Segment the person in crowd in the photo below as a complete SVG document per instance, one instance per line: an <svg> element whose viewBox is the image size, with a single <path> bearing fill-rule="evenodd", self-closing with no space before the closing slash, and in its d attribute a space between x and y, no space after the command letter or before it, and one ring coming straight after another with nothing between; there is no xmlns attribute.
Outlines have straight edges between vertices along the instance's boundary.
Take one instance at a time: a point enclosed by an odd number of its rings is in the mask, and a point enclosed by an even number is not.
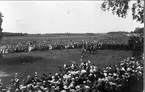
<svg viewBox="0 0 145 92"><path fill-rule="evenodd" d="M63 64L65 65L61 68L60 68L62 72L56 73L53 76L50 72L48 75L43 73L40 77L37 72L34 73L34 77L33 75L29 75L25 78L21 80L18 78L18 74L16 72L14 80L12 79L10 88L5 89L7 88L2 88L3 83L0 80L0 88L1 92L48 92L142 92L143 90L143 60L137 60L133 57L128 57L130 58L124 59L125 60L119 62L117 65L107 66L100 70L98 67L91 63L90 59L86 62L81 61L80 65L76 64L73 60L71 65L69 65Z"/></svg>
<svg viewBox="0 0 145 92"><path fill-rule="evenodd" d="M97 53L98 50L133 50L133 53L134 57L139 54L141 53L137 53L143 51L143 37L129 37L131 38L127 41L125 41L121 38L117 39L119 38L109 39L105 39L97 41L87 42L89 41L82 40L82 42L76 42L71 40L71 43L66 43L64 44L63 42L59 42L59 41L53 44L48 43L47 41L38 42L34 41L36 42L30 42L30 41L26 43L18 43L14 45L10 45L8 44L0 46L0 51L3 55L9 53L23 52L30 51L45 51L57 49L59 50L66 49L81 49L82 53L86 53L93 54Z"/></svg>
<svg viewBox="0 0 145 92"><path fill-rule="evenodd" d="M135 57L129 57L119 62L115 65L109 65L101 69L99 69L96 65L92 64L90 60L86 62L83 61L82 56L80 60L81 62L80 64L76 64L75 61L70 61L73 62L69 65L65 64L64 65L63 67L59 66L59 72L53 75L51 74L52 73L39 75L36 71L33 75L29 75L21 80L18 76L18 73L15 73L14 79L11 80L11 83L8 88L4 86L1 79L0 80L0 92L143 92L143 59L139 59ZM118 41L114 40L115 39L109 40L104 40L89 42L83 40L82 43L78 43L74 45L72 41L71 44L60 45L56 43L51 45L46 42L39 43L35 43L35 44L32 51L44 51L56 49L77 49L75 48L80 49L82 48L86 50L85 53L93 53L97 50L113 49L117 50L132 49L127 46L132 45L132 41L133 41L137 42L134 44L138 44L142 45L142 40L139 40L139 38L134 38L134 39L129 41L129 45L122 40ZM19 52L28 51L29 49L29 44L22 44L20 43L15 46L4 46L4 50L5 52L7 48L8 53ZM136 46L138 45L133 45Z"/></svg>

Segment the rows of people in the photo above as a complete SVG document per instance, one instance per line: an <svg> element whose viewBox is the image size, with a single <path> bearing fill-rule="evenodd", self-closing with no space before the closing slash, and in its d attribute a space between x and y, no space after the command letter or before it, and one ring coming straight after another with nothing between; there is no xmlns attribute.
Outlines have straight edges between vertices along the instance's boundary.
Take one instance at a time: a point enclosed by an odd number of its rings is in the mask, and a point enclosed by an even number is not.
<svg viewBox="0 0 145 92"><path fill-rule="evenodd" d="M77 64L77 63L73 61L72 64L68 65L64 64L65 65L59 68L59 72L52 75L51 73L47 74L44 74L40 75L36 72L32 75L28 75L26 78L20 79L17 73L15 75L14 79L11 80L11 84L7 87L3 85L2 81L0 81L0 92L143 92L143 60L136 60L134 57L130 57L130 58L125 59L117 64L118 65L113 65L107 66L102 69L99 69L96 65L91 63L92 62L88 60L88 62L83 62L81 58L81 64Z"/></svg>
<svg viewBox="0 0 145 92"><path fill-rule="evenodd" d="M4 45L0 46L0 52L3 53L13 53L20 52L37 51L44 51L56 49L82 49L83 52L85 50L90 53L93 52L93 53L98 50L104 50L108 49L115 50L129 50L133 48L135 48L133 47L137 45L135 44L138 44L143 47L143 40L137 39L132 39L127 42L125 42L121 40L119 41L120 40L113 41L115 40L104 40L88 42L86 41L79 42L75 42L71 41L71 43L66 44L60 43L62 44L58 43L51 44L45 41L43 42L35 42L37 41L33 42L23 43L24 44L20 43L19 43L15 45Z"/></svg>

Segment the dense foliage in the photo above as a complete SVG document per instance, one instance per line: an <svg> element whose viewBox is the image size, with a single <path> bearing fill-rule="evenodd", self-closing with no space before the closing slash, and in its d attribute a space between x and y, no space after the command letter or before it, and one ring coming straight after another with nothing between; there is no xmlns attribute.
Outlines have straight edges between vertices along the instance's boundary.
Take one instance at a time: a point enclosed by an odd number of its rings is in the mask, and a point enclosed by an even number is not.
<svg viewBox="0 0 145 92"><path fill-rule="evenodd" d="M113 14L119 15L117 16L120 17L125 18L127 14L130 7L129 6L129 2L132 0L105 0L102 4L101 9L104 11L108 11L106 10L110 11L111 10ZM133 4L131 10L132 8L132 12L133 20L135 20L141 23L143 23L144 8L144 0L136 0L136 3Z"/></svg>
<svg viewBox="0 0 145 92"><path fill-rule="evenodd" d="M7 36L24 36L29 34L26 33L14 33L6 32L2 32L2 34L4 37Z"/></svg>
<svg viewBox="0 0 145 92"><path fill-rule="evenodd" d="M134 33L144 34L143 33L144 28L136 28L134 31Z"/></svg>
<svg viewBox="0 0 145 92"><path fill-rule="evenodd" d="M106 33L108 34L128 34L130 32L120 31L113 31L111 32Z"/></svg>
<svg viewBox="0 0 145 92"><path fill-rule="evenodd" d="M3 20L2 19L3 16L1 12L0 13L0 41L1 43L2 35L2 30L4 29L1 28ZM2 57L1 53L0 56L1 57Z"/></svg>
<svg viewBox="0 0 145 92"><path fill-rule="evenodd" d="M2 38L2 30L4 29L1 28L3 20L2 18L3 16L1 12L0 13L0 41Z"/></svg>

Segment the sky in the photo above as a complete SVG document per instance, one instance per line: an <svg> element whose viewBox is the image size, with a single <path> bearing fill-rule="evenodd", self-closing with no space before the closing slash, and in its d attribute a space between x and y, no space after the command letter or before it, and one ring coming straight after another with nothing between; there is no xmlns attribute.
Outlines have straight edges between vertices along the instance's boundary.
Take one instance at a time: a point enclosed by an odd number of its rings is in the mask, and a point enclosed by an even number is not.
<svg viewBox="0 0 145 92"><path fill-rule="evenodd" d="M100 9L101 5L103 1L0 1L0 12L2 12L4 16L3 18L3 22L2 27L4 32L33 33L68 33L66 32L73 33L104 33L112 31L128 31L128 32L132 31L137 27L143 27L143 24L141 24L137 22L132 20L131 8L128 12L128 14L126 18L120 18L117 16L112 14L112 12L105 12ZM132 5L133 1L129 4Z"/></svg>

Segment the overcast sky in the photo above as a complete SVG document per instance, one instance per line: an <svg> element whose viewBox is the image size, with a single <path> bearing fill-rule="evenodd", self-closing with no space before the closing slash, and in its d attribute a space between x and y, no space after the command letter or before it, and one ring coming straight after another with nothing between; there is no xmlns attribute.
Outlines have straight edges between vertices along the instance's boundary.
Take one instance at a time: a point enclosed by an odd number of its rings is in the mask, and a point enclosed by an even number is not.
<svg viewBox="0 0 145 92"><path fill-rule="evenodd" d="M112 31L133 31L136 27L140 27L144 25L136 22L132 20L132 18L131 9L128 13L128 14L127 18L123 19L124 18L119 18L111 13L112 12L105 12L100 9L102 1L25 1L21 2L15 1L0 1L0 10L3 14L4 15L2 28L3 26L3 31L8 32L13 32L34 33L64 33L68 32L73 33L84 33L88 32L97 33L102 33Z"/></svg>

